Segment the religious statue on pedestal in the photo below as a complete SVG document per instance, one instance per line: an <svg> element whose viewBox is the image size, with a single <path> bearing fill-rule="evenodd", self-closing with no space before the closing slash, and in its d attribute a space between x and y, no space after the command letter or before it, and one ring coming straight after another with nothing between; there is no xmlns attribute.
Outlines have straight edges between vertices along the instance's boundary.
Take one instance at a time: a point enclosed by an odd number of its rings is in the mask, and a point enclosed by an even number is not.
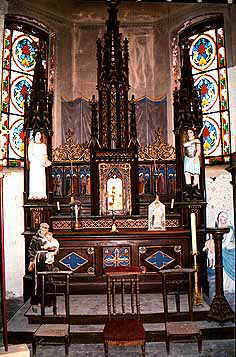
<svg viewBox="0 0 236 357"><path fill-rule="evenodd" d="M157 195L155 200L149 205L148 210L148 230L165 230L165 205L159 201L159 196Z"/></svg>
<svg viewBox="0 0 236 357"><path fill-rule="evenodd" d="M47 153L47 148L46 144L42 142L42 135L40 131L35 133L33 141L30 142L28 148L28 157L30 165L29 172L29 199L47 199L46 190L46 175L45 168L51 165L51 161L48 160Z"/></svg>
<svg viewBox="0 0 236 357"><path fill-rule="evenodd" d="M186 190L184 193L184 198L188 200L192 198L197 199L201 198L199 179L200 175L200 166L201 144L199 138L195 136L194 128L187 129L187 141L183 145L185 149L184 164L184 174L185 178Z"/></svg>

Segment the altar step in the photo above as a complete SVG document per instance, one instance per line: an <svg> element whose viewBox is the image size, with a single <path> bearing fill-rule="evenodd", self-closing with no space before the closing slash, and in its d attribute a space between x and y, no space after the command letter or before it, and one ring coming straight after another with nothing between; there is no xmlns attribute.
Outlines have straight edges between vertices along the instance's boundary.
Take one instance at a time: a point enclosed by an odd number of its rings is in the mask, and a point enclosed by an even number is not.
<svg viewBox="0 0 236 357"><path fill-rule="evenodd" d="M70 321L71 327L71 339L72 343L102 343L102 333L106 316L106 295L80 295L78 296L71 296L71 317ZM161 294L141 294L141 306L142 316L146 333L147 341L151 342L158 341L164 341L164 318ZM33 312L31 305L27 301L16 313L11 319L8 324L9 343L31 343L33 334L40 324L39 308L37 312ZM203 334L203 339L230 339L234 338L234 324L230 322L225 323L222 327L216 322L208 322L206 319L209 307L204 301L203 305L194 308L194 320L198 321ZM182 307L183 312L181 316L178 320L184 320L186 315L184 303ZM172 320L176 321L177 317L174 311L172 313ZM58 322L51 314L50 321ZM60 311L62 304L58 303L58 312L61 313Z"/></svg>

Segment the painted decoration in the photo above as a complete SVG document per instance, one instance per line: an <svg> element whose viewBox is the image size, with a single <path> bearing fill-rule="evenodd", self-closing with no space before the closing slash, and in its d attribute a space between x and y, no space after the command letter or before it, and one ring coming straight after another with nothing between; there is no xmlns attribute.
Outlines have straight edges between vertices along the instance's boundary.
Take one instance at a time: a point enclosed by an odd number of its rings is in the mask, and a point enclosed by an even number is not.
<svg viewBox="0 0 236 357"><path fill-rule="evenodd" d="M68 268L72 271L74 271L80 268L85 264L88 263L88 260L78 254L74 252L71 252L60 260L59 262Z"/></svg>
<svg viewBox="0 0 236 357"><path fill-rule="evenodd" d="M155 200L148 206L148 230L165 230L165 206L164 204L160 202L158 195Z"/></svg>
<svg viewBox="0 0 236 357"><path fill-rule="evenodd" d="M168 186L168 191L169 195L170 195L174 196L176 192L176 169L175 165L168 165L167 168L167 177L168 183L167 188Z"/></svg>
<svg viewBox="0 0 236 357"><path fill-rule="evenodd" d="M139 166L138 171L139 169L139 194L142 195L146 193L151 193L151 167L149 166L143 165L145 166Z"/></svg>
<svg viewBox="0 0 236 357"><path fill-rule="evenodd" d="M175 260L174 258L159 250L158 250L151 255L145 259L145 261L152 265L157 269L159 270L165 267L169 264Z"/></svg>
<svg viewBox="0 0 236 357"><path fill-rule="evenodd" d="M130 266L130 248L128 247L110 247L108 248L104 248L103 251L103 267L109 267L126 266Z"/></svg>
<svg viewBox="0 0 236 357"><path fill-rule="evenodd" d="M53 191L53 193L54 197L58 197L58 198L63 196L63 168L57 167L53 167L52 172Z"/></svg>

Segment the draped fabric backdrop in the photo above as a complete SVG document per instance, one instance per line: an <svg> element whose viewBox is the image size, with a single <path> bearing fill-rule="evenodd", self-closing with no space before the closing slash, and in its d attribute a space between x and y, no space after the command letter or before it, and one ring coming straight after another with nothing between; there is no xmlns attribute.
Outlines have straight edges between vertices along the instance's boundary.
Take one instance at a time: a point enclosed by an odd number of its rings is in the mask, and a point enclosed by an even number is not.
<svg viewBox="0 0 236 357"><path fill-rule="evenodd" d="M145 97L136 101L136 117L138 138L140 145L145 146L153 143L155 138L155 129L160 128L165 139L167 139L167 128L165 124L167 116L167 102L166 97L159 101L150 100L152 99ZM89 102L83 98L78 98L73 101L67 102L62 99L62 143L65 144L66 134L69 128L73 131L75 143L81 144L90 141L90 132L91 112Z"/></svg>

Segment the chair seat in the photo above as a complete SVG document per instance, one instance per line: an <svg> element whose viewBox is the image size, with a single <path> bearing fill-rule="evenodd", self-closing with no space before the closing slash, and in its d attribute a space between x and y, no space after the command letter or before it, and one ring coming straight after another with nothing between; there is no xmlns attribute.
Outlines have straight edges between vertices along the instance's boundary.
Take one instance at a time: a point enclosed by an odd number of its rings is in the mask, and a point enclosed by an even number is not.
<svg viewBox="0 0 236 357"><path fill-rule="evenodd" d="M34 336L39 337L63 337L68 335L69 333L69 324L42 324L35 333Z"/></svg>
<svg viewBox="0 0 236 357"><path fill-rule="evenodd" d="M135 319L117 320L113 319L115 320L110 320L106 322L103 332L105 341L111 341L119 343L122 343L122 341L127 342L144 341L145 339L145 331L143 325L141 321Z"/></svg>
<svg viewBox="0 0 236 357"><path fill-rule="evenodd" d="M105 274L108 275L124 275L142 274L142 268L141 270L140 266L119 266L115 267L107 267L105 270Z"/></svg>
<svg viewBox="0 0 236 357"><path fill-rule="evenodd" d="M194 322L188 321L190 322L168 322L166 325L166 330L168 335L180 335L178 336L185 335L191 335L198 334L200 333L200 329L196 323Z"/></svg>

